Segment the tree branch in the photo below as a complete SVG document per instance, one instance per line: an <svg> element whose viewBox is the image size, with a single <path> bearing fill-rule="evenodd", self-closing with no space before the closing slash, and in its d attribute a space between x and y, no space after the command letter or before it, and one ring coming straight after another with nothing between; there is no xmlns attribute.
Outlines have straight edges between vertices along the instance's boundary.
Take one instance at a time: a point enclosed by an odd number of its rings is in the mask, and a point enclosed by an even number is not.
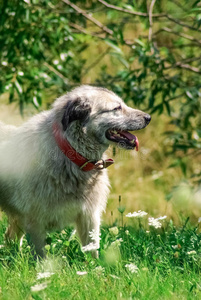
<svg viewBox="0 0 201 300"><path fill-rule="evenodd" d="M171 102L169 101L175 100L184 96L186 93L185 92L176 96L174 96L164 101L169 102Z"/></svg>
<svg viewBox="0 0 201 300"><path fill-rule="evenodd" d="M167 14L165 17L171 21L183 27L185 27L191 30L198 31L196 32L201 32L201 29L197 28L194 27L180 21L181 20L176 19L171 16Z"/></svg>
<svg viewBox="0 0 201 300"><path fill-rule="evenodd" d="M177 62L173 65L171 65L165 68L165 70L176 68L179 68L188 70L196 73L201 74L201 69L198 68L190 65L188 63L201 60L201 55L200 57L190 58L184 60L179 62Z"/></svg>
<svg viewBox="0 0 201 300"><path fill-rule="evenodd" d="M165 68L166 69L168 69L179 66L185 63L191 63L192 62L201 60L201 56L197 57L193 57L187 58L179 62L175 62L177 63L173 65Z"/></svg>
<svg viewBox="0 0 201 300"><path fill-rule="evenodd" d="M75 10L80 14L84 16L87 19L103 30L105 32L110 35L113 35L113 31L108 28L108 27L104 25L100 22L85 11L77 6L77 5L74 4L68 0L61 0L64 2Z"/></svg>
<svg viewBox="0 0 201 300"><path fill-rule="evenodd" d="M150 5L148 13L149 17L149 31L148 38L149 42L152 42L152 29L153 25L152 16L153 16L152 14L154 6L156 0L152 0Z"/></svg>
<svg viewBox="0 0 201 300"><path fill-rule="evenodd" d="M201 44L201 40L198 40L193 37L189 35L174 31L167 27L164 27L162 28L153 34L156 35L161 32L163 31L174 34L175 35L179 36L192 41L198 43L199 45Z"/></svg>
<svg viewBox="0 0 201 300"><path fill-rule="evenodd" d="M100 35L103 32L93 33L92 33L86 30L81 26L77 24L73 23L69 23L69 25L73 28L74 28L79 32L83 33L90 36L96 37L102 40L105 40L105 38ZM133 41L131 40L125 39L127 40L124 40L125 45L130 47L131 46L133 45Z"/></svg>
<svg viewBox="0 0 201 300"><path fill-rule="evenodd" d="M188 70L196 73L201 74L201 70L199 68L191 66L192 65L186 64L181 64L177 63L177 65L170 68L179 68Z"/></svg>
<svg viewBox="0 0 201 300"><path fill-rule="evenodd" d="M53 67L53 66L50 65L46 62L44 62L44 66L45 66L51 71L54 73L63 80L65 84L69 84L69 82L68 78L67 78Z"/></svg>
<svg viewBox="0 0 201 300"><path fill-rule="evenodd" d="M87 35L98 38L102 40L104 40L103 36L102 38L101 36L102 32L98 32L96 33L87 31L86 29L79 25L74 23L69 23L69 27L70 26L75 29L78 31L76 32L82 33L86 35Z"/></svg>
<svg viewBox="0 0 201 300"><path fill-rule="evenodd" d="M150 15L147 13L137 12L129 10L110 4L103 0L97 0L105 6L111 9L119 11L125 13L138 16L147 17ZM166 16L166 14L153 14L152 16L153 18L157 18Z"/></svg>

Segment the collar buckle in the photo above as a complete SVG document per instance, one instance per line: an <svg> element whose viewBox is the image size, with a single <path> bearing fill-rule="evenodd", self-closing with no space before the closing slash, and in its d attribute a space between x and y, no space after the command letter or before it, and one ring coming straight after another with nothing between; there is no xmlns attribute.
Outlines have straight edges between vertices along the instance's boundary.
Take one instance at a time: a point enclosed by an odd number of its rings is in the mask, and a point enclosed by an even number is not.
<svg viewBox="0 0 201 300"><path fill-rule="evenodd" d="M114 163L113 159L108 159L104 160L102 159L100 160L95 163L96 169L102 170L101 169L107 168Z"/></svg>

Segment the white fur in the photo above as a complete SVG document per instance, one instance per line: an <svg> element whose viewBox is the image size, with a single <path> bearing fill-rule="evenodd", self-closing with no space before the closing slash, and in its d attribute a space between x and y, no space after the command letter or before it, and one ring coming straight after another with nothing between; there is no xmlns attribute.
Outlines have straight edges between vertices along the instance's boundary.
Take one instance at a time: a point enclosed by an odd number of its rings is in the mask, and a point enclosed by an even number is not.
<svg viewBox="0 0 201 300"><path fill-rule="evenodd" d="M89 159L93 158L97 160L105 157L104 153L110 143L105 136L105 129L116 124L124 128L137 129L145 127L144 118L144 113L127 107L117 95L105 89L86 86L82 86L56 100L51 110L36 115L22 126L18 128L0 123L0 205L10 218L10 226L7 231L7 237L12 238L16 235L20 238L24 232L29 233L38 255L43 256L46 232L52 230L60 230L72 222L76 225L82 244L86 245L92 242L88 233L94 229L98 237L101 215L106 207L106 203L109 190L109 182L106 169L83 172L61 152L53 136L52 124L56 122L60 125L61 133L77 151ZM91 108L89 119L84 125L77 120L71 123L65 132L62 131L61 121L65 110L65 104L79 97L82 102L87 101ZM121 104L122 113L111 110ZM108 110L108 113L100 113L104 110Z"/></svg>

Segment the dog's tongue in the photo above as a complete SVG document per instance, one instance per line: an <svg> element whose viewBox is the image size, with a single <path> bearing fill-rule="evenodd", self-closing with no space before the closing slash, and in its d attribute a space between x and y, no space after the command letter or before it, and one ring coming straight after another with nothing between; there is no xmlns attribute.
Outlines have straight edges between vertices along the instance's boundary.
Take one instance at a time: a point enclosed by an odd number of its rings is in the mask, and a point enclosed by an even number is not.
<svg viewBox="0 0 201 300"><path fill-rule="evenodd" d="M130 141L133 141L134 139L135 143L136 151L138 151L139 147L139 142L137 137L129 132L125 131L121 131L119 132L120 134L121 135L125 137Z"/></svg>

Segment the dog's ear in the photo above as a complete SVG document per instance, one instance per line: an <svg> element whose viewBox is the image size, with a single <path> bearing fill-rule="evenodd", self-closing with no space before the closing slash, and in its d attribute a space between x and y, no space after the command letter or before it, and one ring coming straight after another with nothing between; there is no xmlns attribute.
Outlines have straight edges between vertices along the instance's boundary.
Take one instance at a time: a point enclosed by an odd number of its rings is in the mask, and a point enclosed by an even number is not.
<svg viewBox="0 0 201 300"><path fill-rule="evenodd" d="M91 109L90 105L87 101L85 102L80 100L82 99L78 98L75 100L71 100L65 105L64 109L65 109L62 120L63 130L65 131L70 123L76 120L80 120L81 122L85 122L89 116Z"/></svg>

